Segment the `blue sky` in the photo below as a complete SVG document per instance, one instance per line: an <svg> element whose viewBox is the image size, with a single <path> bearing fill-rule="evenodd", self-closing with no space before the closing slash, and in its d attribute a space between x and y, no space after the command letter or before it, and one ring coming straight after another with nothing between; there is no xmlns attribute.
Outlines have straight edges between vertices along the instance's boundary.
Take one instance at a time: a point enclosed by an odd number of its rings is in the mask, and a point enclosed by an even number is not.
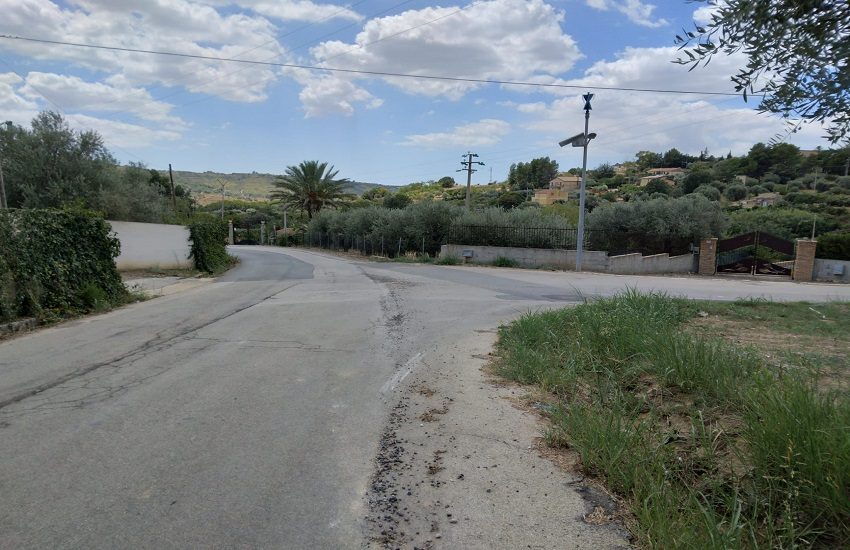
<svg viewBox="0 0 850 550"><path fill-rule="evenodd" d="M455 175L463 153L473 150L486 165L473 177L476 183L505 179L509 164L545 155L555 158L564 169L581 164L580 149L558 149L556 142L583 129L582 89L536 88L369 76L87 49L0 39L0 119L25 124L41 109L61 110L75 128L97 130L120 161L143 162L151 167L201 171L281 173L289 165L311 158L330 162L350 179L395 185ZM744 61L739 57L720 58L693 72L669 62L677 56L672 40L679 30L707 17L705 4L674 0L494 0L436 3L431 0L355 0L349 3L291 0L0 0L0 34L62 41L357 70L544 83L733 92L729 78ZM638 150L664 151L673 147L694 154L707 147L714 154L743 153L755 142L766 141L784 129L782 121L756 112L738 97L596 91L590 129L600 135L590 148L589 165L630 160ZM827 145L820 126L808 126L788 140L804 148Z"/></svg>

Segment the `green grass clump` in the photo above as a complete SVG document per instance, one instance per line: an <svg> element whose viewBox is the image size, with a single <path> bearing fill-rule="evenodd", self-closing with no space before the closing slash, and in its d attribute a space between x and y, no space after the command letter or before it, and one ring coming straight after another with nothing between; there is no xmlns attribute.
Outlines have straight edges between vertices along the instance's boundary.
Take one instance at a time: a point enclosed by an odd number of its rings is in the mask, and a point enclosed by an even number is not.
<svg viewBox="0 0 850 550"><path fill-rule="evenodd" d="M441 255L435 262L435 264L440 265L458 265L462 262L460 260L457 256L451 255Z"/></svg>
<svg viewBox="0 0 850 550"><path fill-rule="evenodd" d="M515 268L520 266L519 262L510 258L502 256L498 256L493 262L492 265L496 267L500 267Z"/></svg>
<svg viewBox="0 0 850 550"><path fill-rule="evenodd" d="M787 364L794 355L784 356L781 370L755 349L685 331L685 324L707 305L657 294L628 293L583 304L573 308L528 314L500 330L496 368L503 376L537 386L559 398L546 439L554 446L569 446L580 454L584 471L597 476L629 502L637 523L634 530L644 544L654 548L842 547L850 542L850 397L816 387L817 376L806 365L803 356L798 364ZM712 307L729 315L760 316L770 311L780 328L797 323L781 305L757 299ZM797 313L814 309L819 323L836 312L829 305L793 304L786 306Z"/></svg>

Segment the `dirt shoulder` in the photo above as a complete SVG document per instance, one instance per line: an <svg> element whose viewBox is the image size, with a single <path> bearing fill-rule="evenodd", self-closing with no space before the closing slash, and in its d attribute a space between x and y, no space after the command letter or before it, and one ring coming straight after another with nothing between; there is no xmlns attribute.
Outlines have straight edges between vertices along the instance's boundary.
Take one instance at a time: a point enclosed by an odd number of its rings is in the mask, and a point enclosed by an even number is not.
<svg viewBox="0 0 850 550"><path fill-rule="evenodd" d="M518 404L526 390L498 383L484 372L497 334L493 332L476 332L439 352L418 358L419 363L393 393L397 398L388 426L382 437L378 465L369 493L368 537L373 548L617 548L629 547L629 534L615 518L618 514L618 504L601 490L586 484L584 478L558 467L540 441L544 425L539 417Z"/></svg>

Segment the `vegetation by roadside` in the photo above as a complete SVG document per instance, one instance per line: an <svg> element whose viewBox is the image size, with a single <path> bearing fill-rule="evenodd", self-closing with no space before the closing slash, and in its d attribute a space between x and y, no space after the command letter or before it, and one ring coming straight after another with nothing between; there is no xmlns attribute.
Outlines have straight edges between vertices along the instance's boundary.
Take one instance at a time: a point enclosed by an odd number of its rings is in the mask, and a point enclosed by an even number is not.
<svg viewBox="0 0 850 550"><path fill-rule="evenodd" d="M45 210L7 210L0 212L0 320L11 320L21 317L34 317L43 322L93 311L101 311L136 299L124 287L114 262L120 247L117 239L111 236L110 226L99 216L89 211L77 209Z"/></svg>
<svg viewBox="0 0 850 550"><path fill-rule="evenodd" d="M237 260L226 252L226 244L228 229L226 222L211 216L198 216L189 225L191 247L190 256L197 270L214 275L224 272L235 264Z"/></svg>
<svg viewBox="0 0 850 550"><path fill-rule="evenodd" d="M583 471L598 477L627 502L635 521L631 527L642 544L655 548L841 547L850 543L850 400L845 392L850 383L847 352L850 347L850 304L780 304L751 299L728 304L697 302L651 294L632 292L558 311L529 314L501 330L495 367L502 376L543 389L552 403L545 407L552 422L546 438L551 446L571 448L579 454Z"/></svg>

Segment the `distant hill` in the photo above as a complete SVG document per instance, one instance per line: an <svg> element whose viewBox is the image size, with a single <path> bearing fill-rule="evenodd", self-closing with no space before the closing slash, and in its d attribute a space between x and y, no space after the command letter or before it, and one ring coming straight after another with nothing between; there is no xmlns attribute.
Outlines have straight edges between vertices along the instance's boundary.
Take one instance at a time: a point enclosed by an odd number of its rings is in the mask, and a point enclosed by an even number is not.
<svg viewBox="0 0 850 550"><path fill-rule="evenodd" d="M267 200L274 188L274 181L277 175L253 172L249 173L235 173L227 174L208 171L202 173L186 171L174 171L174 177L175 183L191 189L193 195L200 197L213 195L219 196L221 192L221 184L225 184L226 196L234 198L239 198L247 200ZM347 188L347 192L359 195L373 187L382 186L392 190L397 187L363 182L353 182Z"/></svg>

